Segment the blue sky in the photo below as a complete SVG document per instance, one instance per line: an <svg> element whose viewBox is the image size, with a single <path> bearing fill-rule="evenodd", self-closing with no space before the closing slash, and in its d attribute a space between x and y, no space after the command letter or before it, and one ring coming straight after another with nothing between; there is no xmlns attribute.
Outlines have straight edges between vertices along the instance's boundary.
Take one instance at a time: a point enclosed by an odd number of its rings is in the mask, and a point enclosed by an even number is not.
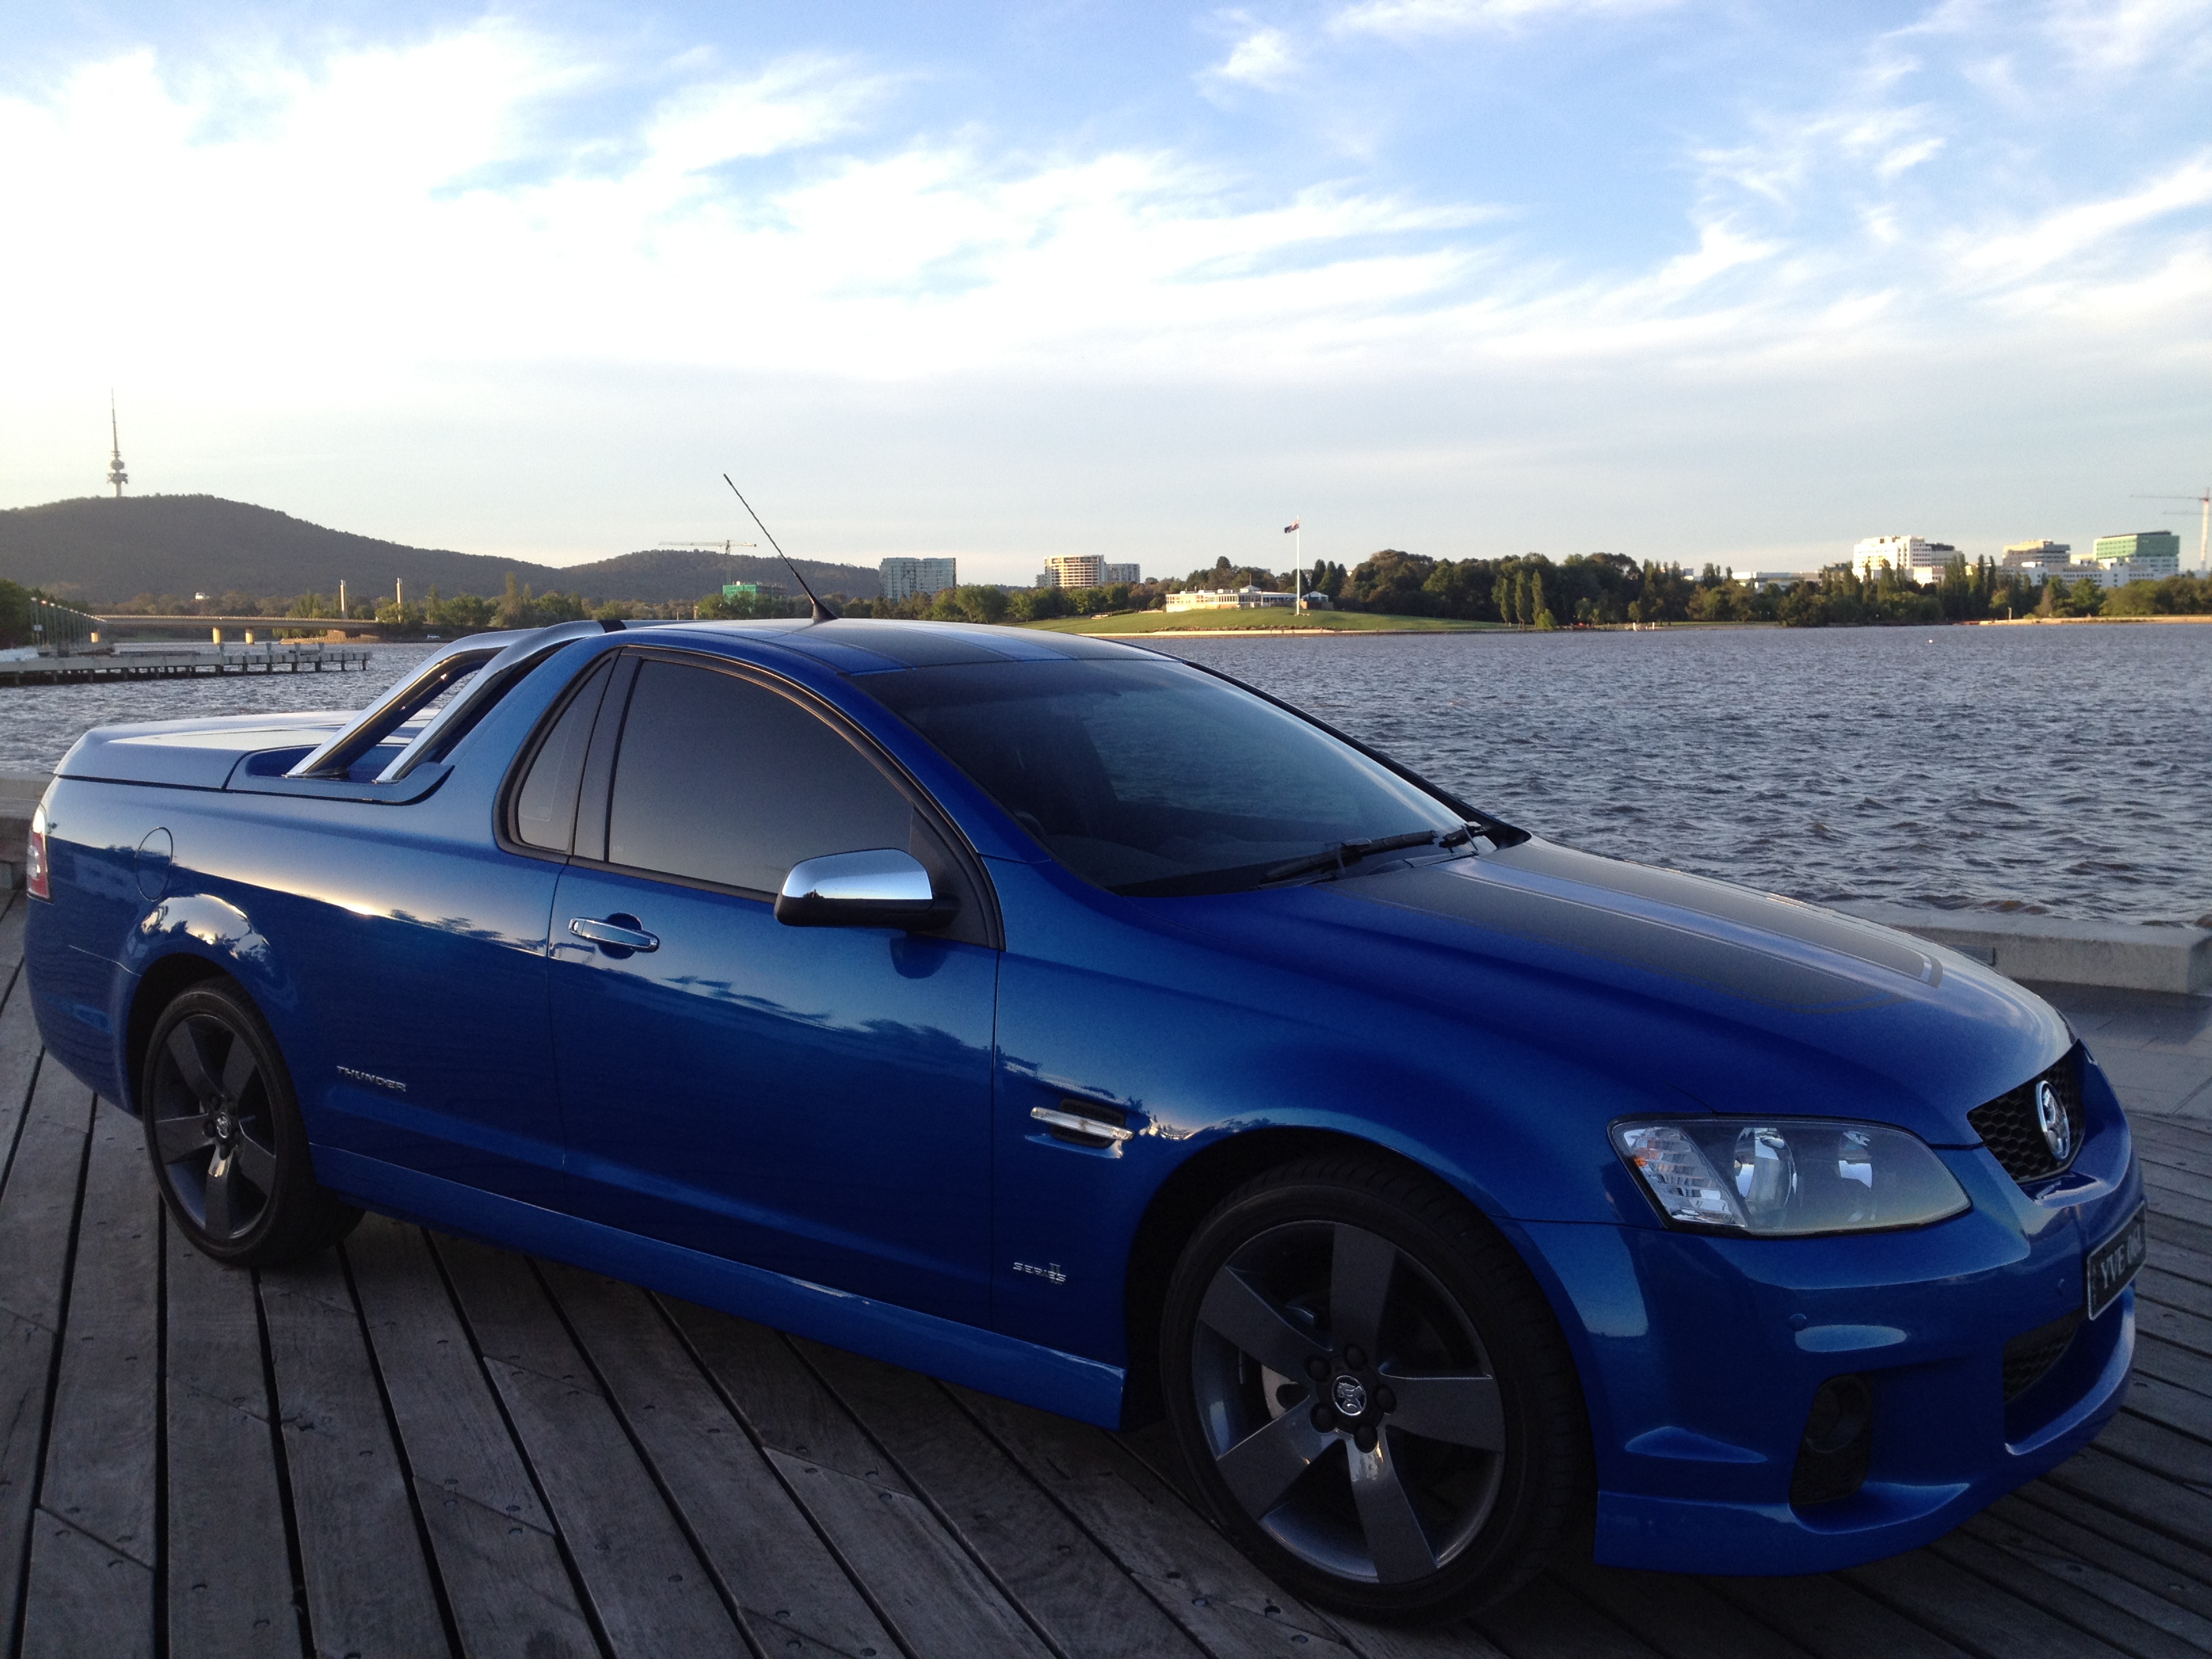
<svg viewBox="0 0 2212 1659"><path fill-rule="evenodd" d="M1231 6L35 6L0 7L0 297L12 338L0 390L0 505L92 492L105 465L106 390L116 386L136 489L215 491L392 538L568 562L671 539L745 537L716 475L732 471L787 545L827 558L950 551L981 579L1025 580L1044 552L1103 551L1172 573L1214 558L1281 560L1280 524L1304 517L1307 553L1352 560L1386 544L1449 556L1607 550L1748 569L1813 566L1867 533L1910 531L1990 552L2004 541L2167 525L2212 471L2212 0L1814 5L1653 0L1358 0Z"/></svg>

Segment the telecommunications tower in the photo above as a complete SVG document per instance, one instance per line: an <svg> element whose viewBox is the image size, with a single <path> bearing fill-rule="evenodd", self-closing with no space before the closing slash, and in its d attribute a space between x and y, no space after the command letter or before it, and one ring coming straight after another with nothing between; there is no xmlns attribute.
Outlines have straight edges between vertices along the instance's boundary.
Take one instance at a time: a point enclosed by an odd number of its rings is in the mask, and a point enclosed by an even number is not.
<svg viewBox="0 0 2212 1659"><path fill-rule="evenodd" d="M116 498L120 499L124 485L130 481L119 450L119 434L117 425L113 392L111 389L111 428L112 447L111 464L106 479L112 486Z"/></svg>

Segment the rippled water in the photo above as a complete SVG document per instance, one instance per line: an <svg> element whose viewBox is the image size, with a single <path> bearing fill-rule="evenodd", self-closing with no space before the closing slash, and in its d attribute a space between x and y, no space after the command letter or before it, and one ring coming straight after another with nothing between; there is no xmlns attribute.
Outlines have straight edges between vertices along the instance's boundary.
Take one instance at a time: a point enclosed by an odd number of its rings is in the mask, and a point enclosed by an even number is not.
<svg viewBox="0 0 2212 1659"><path fill-rule="evenodd" d="M1503 817L1572 845L1701 872L1810 899L1880 898L1945 906L2016 906L2075 916L2185 923L2212 912L2212 625L2015 629L1742 630L1197 639L1170 647L1309 708ZM368 673L0 690L0 772L46 770L90 725L118 720L364 705L422 654L422 647L380 647Z"/></svg>
<svg viewBox="0 0 2212 1659"><path fill-rule="evenodd" d="M26 775L50 772L83 732L104 724L252 714L359 708L371 702L432 647L419 646L369 647L370 667L365 671L237 675L172 680L0 688L0 773Z"/></svg>
<svg viewBox="0 0 2212 1659"><path fill-rule="evenodd" d="M1710 874L1816 901L1870 897L1946 907L2018 907L2071 916L2186 923L2212 911L2212 625L1699 631L1191 639L1170 647L1309 708L1501 817L1577 847Z"/></svg>

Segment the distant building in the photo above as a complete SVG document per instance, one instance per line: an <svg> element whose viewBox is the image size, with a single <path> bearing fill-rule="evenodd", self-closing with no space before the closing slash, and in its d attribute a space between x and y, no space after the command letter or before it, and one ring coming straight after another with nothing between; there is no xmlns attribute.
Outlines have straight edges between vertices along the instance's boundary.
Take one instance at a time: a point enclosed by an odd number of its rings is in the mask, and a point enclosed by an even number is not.
<svg viewBox="0 0 2212 1659"><path fill-rule="evenodd" d="M2070 544L2045 539L2006 545L1999 568L2008 571L2023 574L2033 579L2074 574L2069 565Z"/></svg>
<svg viewBox="0 0 2212 1659"><path fill-rule="evenodd" d="M2073 581L2092 580L2103 588L2114 589L2126 586L2130 580L2141 579L2130 559L2118 558L2100 562L2093 559L2076 561L2062 567L2054 567L2050 574Z"/></svg>
<svg viewBox="0 0 2212 1659"><path fill-rule="evenodd" d="M1917 536L1888 535L1865 538L1855 544L1852 559L1863 575L1871 580L1883 562L1917 582L1923 585L1941 580L1945 566L1959 551L1953 544L1929 541Z"/></svg>
<svg viewBox="0 0 2212 1659"><path fill-rule="evenodd" d="M1036 587L1079 589L1094 588L1105 585L1104 562L1101 556L1079 555L1076 556L1048 556L1044 562L1045 568L1037 579Z"/></svg>
<svg viewBox="0 0 2212 1659"><path fill-rule="evenodd" d="M895 556L883 559L878 565L882 598L895 602L912 598L928 598L945 589L957 586L956 558Z"/></svg>
<svg viewBox="0 0 2212 1659"><path fill-rule="evenodd" d="M2093 559L2097 565L2109 569L2123 563L2128 568L2124 580L2106 586L2123 586L2126 580L2160 580L2179 574L2179 537L2175 532L2159 530L2099 537L2094 544Z"/></svg>
<svg viewBox="0 0 2212 1659"><path fill-rule="evenodd" d="M1207 609L1292 608L1298 596L1292 592L1263 590L1249 585L1237 589L1192 590L1168 594L1165 609L1173 611ZM1304 600L1309 609L1328 608L1327 597L1308 592Z"/></svg>
<svg viewBox="0 0 2212 1659"><path fill-rule="evenodd" d="M1137 563L1117 563L1109 562L1103 565L1101 581L1103 586L1136 585L1141 581L1140 568Z"/></svg>
<svg viewBox="0 0 2212 1659"><path fill-rule="evenodd" d="M1790 586L1815 579L1816 573L1793 571L1758 571L1736 574L1735 579L1743 581L1755 592L1771 586Z"/></svg>

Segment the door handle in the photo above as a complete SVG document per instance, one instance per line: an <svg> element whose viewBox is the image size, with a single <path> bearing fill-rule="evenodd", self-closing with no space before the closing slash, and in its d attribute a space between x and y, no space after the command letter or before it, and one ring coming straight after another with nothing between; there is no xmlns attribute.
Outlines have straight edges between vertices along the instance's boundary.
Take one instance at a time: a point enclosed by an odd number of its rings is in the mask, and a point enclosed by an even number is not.
<svg viewBox="0 0 2212 1659"><path fill-rule="evenodd" d="M568 927L574 935L593 943L613 954L656 951L660 942L656 935L644 930L636 917L618 913L604 921L584 918L571 919Z"/></svg>

